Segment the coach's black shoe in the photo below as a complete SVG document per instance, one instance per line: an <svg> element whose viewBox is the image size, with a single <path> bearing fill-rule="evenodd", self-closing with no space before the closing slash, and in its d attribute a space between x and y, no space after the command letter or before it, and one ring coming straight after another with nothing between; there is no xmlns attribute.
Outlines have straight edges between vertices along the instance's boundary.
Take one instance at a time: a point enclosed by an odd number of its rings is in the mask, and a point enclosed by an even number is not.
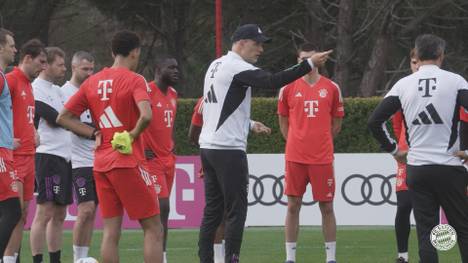
<svg viewBox="0 0 468 263"><path fill-rule="evenodd" d="M396 259L395 263L408 263L408 261L407 261L402 257L400 257Z"/></svg>
<svg viewBox="0 0 468 263"><path fill-rule="evenodd" d="M289 261L285 261L285 263L296 263L294 261L288 260Z"/></svg>

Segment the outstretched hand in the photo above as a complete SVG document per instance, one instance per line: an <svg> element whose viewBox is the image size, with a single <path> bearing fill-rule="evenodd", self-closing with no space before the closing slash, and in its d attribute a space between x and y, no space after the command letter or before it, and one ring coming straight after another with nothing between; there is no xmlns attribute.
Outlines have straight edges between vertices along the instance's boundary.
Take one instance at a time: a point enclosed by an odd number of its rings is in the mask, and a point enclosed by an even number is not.
<svg viewBox="0 0 468 263"><path fill-rule="evenodd" d="M323 66L328 59L330 54L334 51L332 50L327 50L329 51L319 52L315 53L310 57L314 65L314 67L319 67Z"/></svg>

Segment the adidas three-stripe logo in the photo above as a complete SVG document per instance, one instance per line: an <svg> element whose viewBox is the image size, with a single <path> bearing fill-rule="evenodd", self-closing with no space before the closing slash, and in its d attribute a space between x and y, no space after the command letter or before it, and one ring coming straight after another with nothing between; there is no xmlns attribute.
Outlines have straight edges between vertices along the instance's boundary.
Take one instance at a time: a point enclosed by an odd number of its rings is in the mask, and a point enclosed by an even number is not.
<svg viewBox="0 0 468 263"><path fill-rule="evenodd" d="M104 112L99 118L99 127L102 128L114 128L123 126L123 125L115 114L113 110L110 106L109 106L105 108Z"/></svg>
<svg viewBox="0 0 468 263"><path fill-rule="evenodd" d="M0 172L3 173L7 171L5 163L3 158L0 158Z"/></svg>
<svg viewBox="0 0 468 263"><path fill-rule="evenodd" d="M440 116L432 103L431 103L426 106L425 110L419 113L417 118L411 123L414 125L420 125L425 124L423 125L438 124L443 124L443 122Z"/></svg>
<svg viewBox="0 0 468 263"><path fill-rule="evenodd" d="M206 104L207 103L215 103L219 102L217 100L217 98L212 84L210 87L210 89L207 94L204 100Z"/></svg>

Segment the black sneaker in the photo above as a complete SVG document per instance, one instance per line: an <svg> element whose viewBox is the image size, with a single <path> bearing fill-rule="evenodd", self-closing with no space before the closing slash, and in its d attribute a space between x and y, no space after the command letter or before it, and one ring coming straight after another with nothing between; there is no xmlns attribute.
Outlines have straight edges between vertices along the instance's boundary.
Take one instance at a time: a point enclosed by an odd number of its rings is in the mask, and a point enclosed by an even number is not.
<svg viewBox="0 0 468 263"><path fill-rule="evenodd" d="M400 257L396 259L395 262L396 263L408 263L408 261L407 261L402 257Z"/></svg>

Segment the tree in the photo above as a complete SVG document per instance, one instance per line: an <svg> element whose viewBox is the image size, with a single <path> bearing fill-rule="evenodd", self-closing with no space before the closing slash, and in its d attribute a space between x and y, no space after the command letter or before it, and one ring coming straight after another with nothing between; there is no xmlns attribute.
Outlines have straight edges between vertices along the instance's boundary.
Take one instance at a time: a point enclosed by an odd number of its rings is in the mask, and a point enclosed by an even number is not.
<svg viewBox="0 0 468 263"><path fill-rule="evenodd" d="M334 79L341 88L344 95L353 94L350 90L351 88L349 85L350 71L351 69L350 64L354 54L353 49L353 42L352 38L353 32L353 5L354 0L341 0L339 3L339 11L337 25L337 30L336 49L335 51L336 55L336 59L334 75Z"/></svg>
<svg viewBox="0 0 468 263"><path fill-rule="evenodd" d="M0 2L0 26L7 28L15 33L16 42L22 43L34 37L39 38L45 43L48 43L50 29L49 24L50 20L54 13L66 0L45 0L41 1L19 0L5 0Z"/></svg>
<svg viewBox="0 0 468 263"><path fill-rule="evenodd" d="M264 32L273 38L273 42L265 45L265 51L256 66L272 71L279 71L295 63L295 49L303 42L313 42L320 50L331 49L335 50L326 66L321 72L338 83L346 96L371 96L384 94L399 78L409 73L408 54L416 36L422 33L433 33L447 40L448 46L444 67L468 77L468 47L463 40L468 38L468 0L360 0L322 0L318 1L306 0L291 1L287 0L238 0L234 1L223 1L223 40L224 52L231 48L230 37L235 28L242 24L249 23L259 24ZM98 68L111 63L109 40L117 29L130 29L138 32L143 40L140 71L148 80L153 79L155 58L164 52L172 55L178 60L184 81L176 87L182 97L196 97L201 95L206 67L215 58L214 39L214 1L202 0L43 0L2 0L0 4L0 24L14 32L18 46L33 37L38 37L47 44L61 46L69 55L78 50L88 50L96 55ZM254 96L277 96L277 90L254 90Z"/></svg>

